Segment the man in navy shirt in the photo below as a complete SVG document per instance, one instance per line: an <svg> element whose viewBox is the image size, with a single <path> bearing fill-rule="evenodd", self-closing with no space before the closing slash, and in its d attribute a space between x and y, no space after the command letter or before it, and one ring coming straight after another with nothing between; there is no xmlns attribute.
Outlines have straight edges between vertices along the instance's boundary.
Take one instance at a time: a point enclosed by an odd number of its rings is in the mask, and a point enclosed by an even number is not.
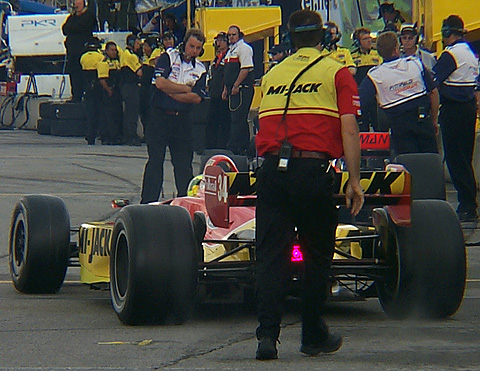
<svg viewBox="0 0 480 371"><path fill-rule="evenodd" d="M470 46L462 37L465 33L463 20L455 15L451 15L443 21L441 32L445 48L433 69L437 80L440 84L441 107L439 120L441 125L445 157L452 181L457 191L458 206L457 213L461 221L473 221L477 220L476 182L472 164L475 137L476 103L474 91L478 74L478 60Z"/></svg>
<svg viewBox="0 0 480 371"><path fill-rule="evenodd" d="M359 94L362 107L370 105L377 100L380 107L390 120L392 148L396 154L428 152L437 153L436 135L438 128L437 121L439 105L438 94L435 83L430 73L416 57L400 58L400 50L397 34L391 31L380 34L377 41L377 49L384 62L380 65L372 68L360 85Z"/></svg>
<svg viewBox="0 0 480 371"><path fill-rule="evenodd" d="M158 201L163 183L163 165L167 146L169 147L174 173L178 196L186 196L189 182L193 176L192 166L193 152L192 136L193 124L193 105L200 103L205 96L206 70L203 64L195 58L201 54L205 40L204 34L199 29L191 29L186 33L183 45L176 49L170 49L158 57L155 67L154 78L154 83L156 90L152 98L151 111L145 133L148 155L149 157L145 167L142 189L141 203L148 203Z"/></svg>

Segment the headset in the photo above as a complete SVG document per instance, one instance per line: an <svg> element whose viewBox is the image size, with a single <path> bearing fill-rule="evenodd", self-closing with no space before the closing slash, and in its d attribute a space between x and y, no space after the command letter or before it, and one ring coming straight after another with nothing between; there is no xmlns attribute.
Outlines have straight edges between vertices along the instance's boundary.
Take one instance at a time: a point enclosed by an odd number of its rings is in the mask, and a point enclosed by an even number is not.
<svg viewBox="0 0 480 371"><path fill-rule="evenodd" d="M217 39L220 38L226 41L228 47L229 44L230 46L228 39L227 33L225 32L219 32L215 38L214 40L213 47L216 48L217 46Z"/></svg>
<svg viewBox="0 0 480 371"><path fill-rule="evenodd" d="M339 42L342 36L342 35L337 25L333 22L327 22L325 23L324 34L324 46L333 45ZM331 31L332 29L336 29L336 35L333 39L332 36Z"/></svg>
<svg viewBox="0 0 480 371"><path fill-rule="evenodd" d="M447 24L447 19L446 19L444 20L443 21L441 31L442 37L447 38L454 34L461 36L465 35L467 31L464 28L454 27Z"/></svg>
<svg viewBox="0 0 480 371"><path fill-rule="evenodd" d="M138 40L138 37L136 36L137 35L131 34L127 36L126 41L127 46L131 48L134 48L136 40Z"/></svg>
<svg viewBox="0 0 480 371"><path fill-rule="evenodd" d="M238 33L240 39L243 39L244 37L244 33L240 30L239 26L235 25L231 25L230 27L229 25L229 28L233 28L237 29Z"/></svg>
<svg viewBox="0 0 480 371"><path fill-rule="evenodd" d="M419 44L420 39L420 35L417 29L417 23L413 24L404 24L401 26L400 33L400 37L403 36L404 33L409 32L413 33L415 37L415 44Z"/></svg>
<svg viewBox="0 0 480 371"><path fill-rule="evenodd" d="M87 51L96 51L101 49L101 44L100 40L96 37L93 37L87 41L84 45Z"/></svg>
<svg viewBox="0 0 480 371"><path fill-rule="evenodd" d="M195 35L190 33L187 31L183 40L177 47L178 52L183 56L185 53L185 46L188 40L191 36L195 37ZM205 52L203 46L198 57L202 57L204 53Z"/></svg>

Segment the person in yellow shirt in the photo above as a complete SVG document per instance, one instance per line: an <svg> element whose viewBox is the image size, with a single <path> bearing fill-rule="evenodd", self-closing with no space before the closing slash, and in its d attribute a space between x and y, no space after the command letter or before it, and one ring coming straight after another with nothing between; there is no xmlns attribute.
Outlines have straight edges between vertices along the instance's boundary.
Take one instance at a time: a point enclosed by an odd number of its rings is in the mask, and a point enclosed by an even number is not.
<svg viewBox="0 0 480 371"><path fill-rule="evenodd" d="M118 56L118 50L115 42L111 41L105 45L105 56L103 60L97 64L97 75L102 91L102 101L104 116L102 120L102 124L100 130L102 145L117 145L123 143L121 132L122 116L122 102L119 88L120 76L120 62Z"/></svg>
<svg viewBox="0 0 480 371"><path fill-rule="evenodd" d="M120 55L121 77L121 84L120 88L122 99L124 104L123 117L123 139L127 145L136 146L140 146L141 143L137 135L137 126L140 110L140 78L142 75L142 65L139 56L142 46L139 38L133 34L129 34L126 39L126 48Z"/></svg>
<svg viewBox="0 0 480 371"><path fill-rule="evenodd" d="M100 105L101 97L97 73L97 64L103 60L104 56L101 50L101 44L99 38L93 37L85 46L87 51L80 57L80 63L82 67L85 86L84 100L87 110L87 122L85 139L89 145L94 145L96 137L98 133L98 128L100 112Z"/></svg>
<svg viewBox="0 0 480 371"><path fill-rule="evenodd" d="M325 23L324 44L325 51L330 52L330 56L347 67L352 75L355 75L356 71L356 67L351 55L350 50L346 48L340 47L336 44L340 41L342 35L337 26L336 23L330 21Z"/></svg>
<svg viewBox="0 0 480 371"><path fill-rule="evenodd" d="M367 74L368 71L373 67L381 64L383 60L378 53L372 46L372 38L370 29L363 27L356 29L353 35L355 49L351 53L353 59L356 66L356 72L354 78L359 86L360 84ZM367 132L371 129L378 131L379 129L377 110L377 106L375 105L361 107L362 113L361 119L359 121L360 131Z"/></svg>

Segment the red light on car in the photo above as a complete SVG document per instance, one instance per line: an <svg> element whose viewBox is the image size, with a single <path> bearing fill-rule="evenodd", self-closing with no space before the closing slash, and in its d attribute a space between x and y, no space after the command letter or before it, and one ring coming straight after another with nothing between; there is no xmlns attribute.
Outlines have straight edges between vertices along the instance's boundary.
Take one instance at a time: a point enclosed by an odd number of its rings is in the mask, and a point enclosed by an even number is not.
<svg viewBox="0 0 480 371"><path fill-rule="evenodd" d="M300 246L298 245L294 245L293 247L291 261L294 262L299 262L303 261L303 255L300 249Z"/></svg>

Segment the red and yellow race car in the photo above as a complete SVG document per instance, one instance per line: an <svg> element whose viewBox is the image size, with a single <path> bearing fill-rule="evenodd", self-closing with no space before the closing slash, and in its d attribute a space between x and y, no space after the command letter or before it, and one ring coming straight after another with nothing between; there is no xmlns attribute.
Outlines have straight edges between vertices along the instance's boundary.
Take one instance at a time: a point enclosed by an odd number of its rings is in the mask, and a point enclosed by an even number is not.
<svg viewBox="0 0 480 371"><path fill-rule="evenodd" d="M12 217L9 248L11 278L16 289L24 293L55 293L62 287L68 265L80 265L81 282L94 285L108 283L113 307L119 319L126 324L182 323L186 320L195 300L238 300L248 298L255 281L255 177L253 172L238 172L231 158L219 154L208 161L201 176L192 180L188 196L146 205L129 205L121 208L114 221L85 223L71 231L68 212L61 198L48 195L25 195L15 206ZM411 154L397 157L400 164L390 164L383 170L366 170L361 172L361 184L365 192L365 208L355 221L344 209L344 191L349 173L338 170L336 176L336 196L340 218L331 273L331 292L333 297L348 294L355 299L378 297L385 312L396 319L417 315L432 318L448 317L457 311L463 298L466 276L466 255L462 230L455 211L445 200L442 160L435 154ZM290 293L298 293L302 267L302 247L295 243L292 247ZM78 241L72 242L70 238L72 232L78 233Z"/></svg>

